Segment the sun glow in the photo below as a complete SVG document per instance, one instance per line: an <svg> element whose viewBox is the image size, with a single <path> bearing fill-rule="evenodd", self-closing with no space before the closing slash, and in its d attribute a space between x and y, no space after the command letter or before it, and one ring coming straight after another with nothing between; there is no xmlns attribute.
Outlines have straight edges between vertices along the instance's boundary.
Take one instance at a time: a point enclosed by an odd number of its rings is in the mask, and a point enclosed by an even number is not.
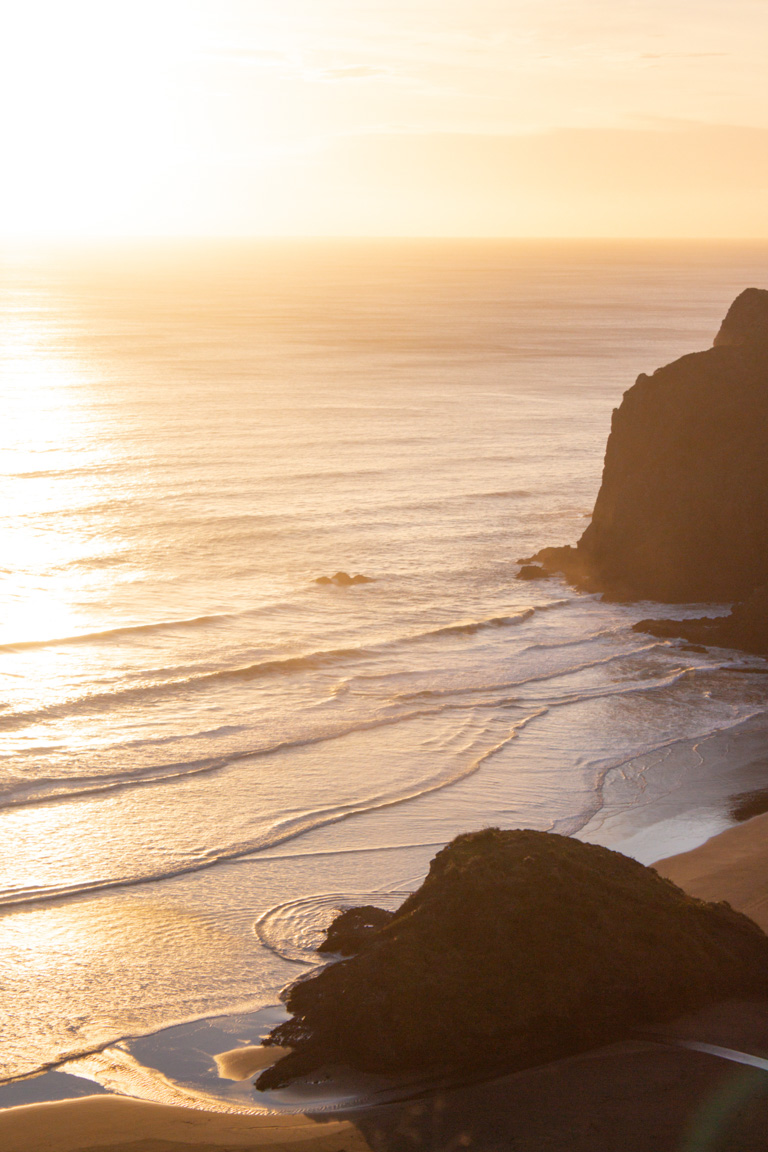
<svg viewBox="0 0 768 1152"><path fill-rule="evenodd" d="M498 0L417 1L287 0L279 5L262 0L111 0L31 0L6 7L0 19L0 94L5 112L0 131L5 178L0 185L0 235L27 237L258 235L763 235L768 119L762 48L768 29L768 8L751 0L733 0L727 9L709 4L692 19L689 0L617 6L602 0L520 0L513 6Z"/></svg>
<svg viewBox="0 0 768 1152"><path fill-rule="evenodd" d="M179 112L173 81L185 43L180 5L138 3L131 5L75 2L67 4L33 2L6 7L0 51L0 91L6 111L0 131L0 147L12 179L4 179L1 202L6 234L96 234L119 221L129 231L175 130Z"/></svg>
<svg viewBox="0 0 768 1152"><path fill-rule="evenodd" d="M4 505L11 526L4 541L3 597L7 608L0 626L0 644L70 635L78 629L77 602L83 590L85 577L76 565L77 557L89 547L75 521L61 521L61 476L72 476L67 498L71 506L79 500L86 503L95 497L88 467L110 451L86 425L83 397L91 384L91 371L73 355L63 355L61 329L44 297L28 294L21 274L16 290L9 290L3 303L3 331L0 347L3 419L0 437L0 471L4 478Z"/></svg>

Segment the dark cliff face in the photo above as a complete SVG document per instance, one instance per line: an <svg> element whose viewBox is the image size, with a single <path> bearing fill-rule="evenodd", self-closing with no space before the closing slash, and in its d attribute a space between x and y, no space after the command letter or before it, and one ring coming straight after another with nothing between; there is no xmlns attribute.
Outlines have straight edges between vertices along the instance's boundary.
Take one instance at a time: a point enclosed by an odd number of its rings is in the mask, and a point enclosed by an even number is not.
<svg viewBox="0 0 768 1152"><path fill-rule="evenodd" d="M711 350L685 356L649 376L641 375L613 415L601 487L590 524L575 548L545 549L536 557L548 572L561 572L585 588L627 598L646 598L669 602L743 600L768 578L768 291L748 288L732 305Z"/></svg>

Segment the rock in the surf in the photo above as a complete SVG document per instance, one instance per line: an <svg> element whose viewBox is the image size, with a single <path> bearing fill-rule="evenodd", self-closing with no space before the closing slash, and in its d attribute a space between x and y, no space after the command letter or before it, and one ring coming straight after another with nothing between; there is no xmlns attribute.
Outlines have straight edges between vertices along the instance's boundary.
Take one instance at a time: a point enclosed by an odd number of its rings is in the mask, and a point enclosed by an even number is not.
<svg viewBox="0 0 768 1152"><path fill-rule="evenodd" d="M560 572L580 587L619 598L675 602L744 600L768 581L768 341L768 291L750 287L734 301L710 350L688 355L637 380L614 412L600 488L591 522L575 547L545 548L533 558L551 573Z"/></svg>
<svg viewBox="0 0 768 1152"><path fill-rule="evenodd" d="M661 638L683 638L697 645L709 645L735 648L750 653L768 656L768 584L755 590L746 600L735 604L728 615L713 617L700 617L681 621L666 619L644 619L633 626L635 631L646 632Z"/></svg>
<svg viewBox="0 0 768 1152"><path fill-rule="evenodd" d="M551 578L552 573L544 569L541 565L533 564L523 564L517 574L517 579L529 581Z"/></svg>
<svg viewBox="0 0 768 1152"><path fill-rule="evenodd" d="M261 1089L278 1087L327 1063L378 1072L455 1067L468 1071L522 1068L617 1039L638 1023L661 1020L720 999L768 993L768 939L757 925L725 904L710 904L690 897L654 871L618 853L555 834L491 829L459 836L433 859L426 881L385 924L366 937L363 951L298 980L282 996L293 1018L275 1028L265 1043L291 1047L295 1051L262 1073L256 1084Z"/></svg>
<svg viewBox="0 0 768 1152"><path fill-rule="evenodd" d="M324 576L316 578L315 583L325 585L332 584L341 587L347 587L353 585L375 582L375 578L364 575L359 573L353 576L344 571L338 571L332 577Z"/></svg>

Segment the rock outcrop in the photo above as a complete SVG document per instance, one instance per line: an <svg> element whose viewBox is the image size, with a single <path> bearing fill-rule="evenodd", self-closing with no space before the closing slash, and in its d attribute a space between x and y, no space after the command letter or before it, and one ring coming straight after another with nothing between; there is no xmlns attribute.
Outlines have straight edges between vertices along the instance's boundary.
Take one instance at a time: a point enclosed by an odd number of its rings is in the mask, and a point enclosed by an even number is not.
<svg viewBox="0 0 768 1152"><path fill-rule="evenodd" d="M710 645L733 648L755 654L768 656L768 584L752 592L745 601L735 604L729 615L717 617L700 617L682 621L667 619L644 619L633 626L635 631L646 632L658 637L682 638L696 645Z"/></svg>
<svg viewBox="0 0 768 1152"><path fill-rule="evenodd" d="M375 582L375 578L359 574L351 576L345 571L338 571L332 577L324 576L316 578L314 582L318 584L325 585L332 584L341 587L348 587L354 585Z"/></svg>
<svg viewBox="0 0 768 1152"><path fill-rule="evenodd" d="M602 482L590 524L575 547L545 548L533 558L547 574L560 573L579 586L617 598L679 602L743 600L768 581L768 309L768 291L749 288L733 302L711 349L686 356L636 381L614 413L606 451Z"/></svg>
<svg viewBox="0 0 768 1152"><path fill-rule="evenodd" d="M394 913L371 905L349 908L338 915L327 929L326 938L316 950L321 953L326 952L349 956L360 952L375 940L377 932L392 920Z"/></svg>
<svg viewBox="0 0 768 1152"><path fill-rule="evenodd" d="M266 1043L295 1049L258 1077L257 1088L277 1088L323 1064L341 1063L363 1070L383 1072L451 1067L469 1071L522 1068L617 1039L635 1024L661 1020L721 999L768 993L768 938L752 921L723 904L710 904L690 897L649 868L605 848L546 832L487 830L458 837L433 859L426 881L383 926L366 935L363 951L297 981L282 995L293 1018L274 1029Z"/></svg>
<svg viewBox="0 0 768 1152"><path fill-rule="evenodd" d="M543 567L537 564L522 563L520 569L517 574L517 579L526 581L546 579L550 577L553 573L544 569Z"/></svg>

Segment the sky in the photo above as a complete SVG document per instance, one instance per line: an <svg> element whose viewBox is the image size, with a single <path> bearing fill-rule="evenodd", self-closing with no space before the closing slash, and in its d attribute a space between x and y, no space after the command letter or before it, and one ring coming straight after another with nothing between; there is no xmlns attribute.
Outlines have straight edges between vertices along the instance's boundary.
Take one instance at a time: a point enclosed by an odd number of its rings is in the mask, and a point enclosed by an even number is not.
<svg viewBox="0 0 768 1152"><path fill-rule="evenodd" d="M7 0L0 10L0 236L347 235L768 237L768 0L151 0Z"/></svg>

